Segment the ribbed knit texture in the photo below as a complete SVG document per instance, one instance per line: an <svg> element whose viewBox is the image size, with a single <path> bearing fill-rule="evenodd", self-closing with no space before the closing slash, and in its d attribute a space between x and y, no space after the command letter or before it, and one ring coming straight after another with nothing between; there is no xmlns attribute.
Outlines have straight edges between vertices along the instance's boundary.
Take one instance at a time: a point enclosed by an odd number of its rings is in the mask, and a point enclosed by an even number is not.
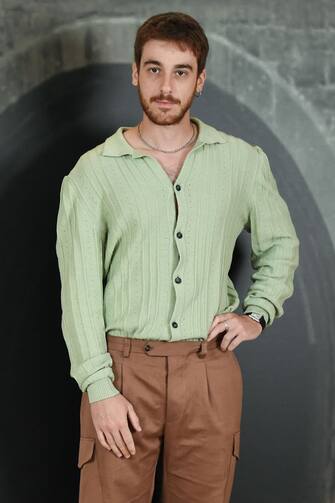
<svg viewBox="0 0 335 503"><path fill-rule="evenodd" d="M104 142L84 153L62 182L58 215L56 249L61 279L62 329L71 362L71 374L82 391L87 391L90 403L120 393L113 383L112 357L107 350L106 334L135 338L171 341L205 339L215 314L233 312L240 304L238 294L228 274L236 240L243 229L251 233L251 262L254 269L249 289L243 303L243 311L255 311L264 315L268 325L283 314L283 302L292 295L294 273L299 263L299 241L286 203L280 195L266 155L262 148L219 130L195 117L190 117L200 128L197 142L187 156L174 184L156 159L133 149L121 132L131 126L122 126ZM176 217L175 196L178 203L178 217Z"/></svg>

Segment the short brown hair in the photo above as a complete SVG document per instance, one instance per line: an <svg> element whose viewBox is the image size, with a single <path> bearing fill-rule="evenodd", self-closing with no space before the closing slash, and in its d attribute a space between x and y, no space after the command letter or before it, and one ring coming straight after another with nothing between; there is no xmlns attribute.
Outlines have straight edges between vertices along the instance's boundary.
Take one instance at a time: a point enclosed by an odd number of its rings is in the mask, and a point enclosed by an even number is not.
<svg viewBox="0 0 335 503"><path fill-rule="evenodd" d="M197 59L198 69L197 76L201 73L205 66L209 48L208 40L203 29L197 21L191 16L185 13L172 11L151 16L138 28L134 44L134 57L137 68L139 71L143 47L146 42L152 39L174 41L182 51L188 48L192 51Z"/></svg>

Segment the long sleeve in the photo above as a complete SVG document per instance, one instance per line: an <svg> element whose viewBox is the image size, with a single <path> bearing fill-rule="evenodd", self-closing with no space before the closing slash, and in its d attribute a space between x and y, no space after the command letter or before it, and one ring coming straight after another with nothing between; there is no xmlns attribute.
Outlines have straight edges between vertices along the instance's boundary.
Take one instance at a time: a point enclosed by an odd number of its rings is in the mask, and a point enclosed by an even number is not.
<svg viewBox="0 0 335 503"><path fill-rule="evenodd" d="M283 315L283 302L292 295L294 290L293 281L295 271L299 264L299 249L300 243L293 225L287 204L281 196L278 190L277 184L270 168L268 157L262 149L256 145L255 147L258 153L258 161L257 170L252 187L252 198L250 206L249 218L245 229L251 233L251 264L254 271L251 277L251 285L243 302L243 312L254 311L263 314L269 327L275 319Z"/></svg>
<svg viewBox="0 0 335 503"><path fill-rule="evenodd" d="M104 234L103 224L99 218L99 209L92 208L91 200L85 196L83 188L78 186L77 179L68 175L63 178L60 193L60 201L57 220L57 233L56 246L61 282L62 330L68 351L71 365L70 374L76 381L82 391L87 391L90 403L118 394L119 390L113 386L114 375L112 368L112 359L110 354L107 350L107 343L105 337L105 325L103 313L103 256Z"/></svg>

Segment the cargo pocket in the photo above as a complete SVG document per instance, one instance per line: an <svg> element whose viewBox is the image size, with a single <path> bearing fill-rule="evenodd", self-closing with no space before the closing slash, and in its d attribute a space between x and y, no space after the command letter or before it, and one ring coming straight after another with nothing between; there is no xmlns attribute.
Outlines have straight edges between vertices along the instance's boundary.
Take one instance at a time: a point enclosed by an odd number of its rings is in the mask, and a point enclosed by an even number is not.
<svg viewBox="0 0 335 503"><path fill-rule="evenodd" d="M95 440L94 438L90 438L80 437L79 448L78 456L78 460L77 464L78 468L82 468L82 466L91 460L93 456L95 444Z"/></svg>
<svg viewBox="0 0 335 503"><path fill-rule="evenodd" d="M96 452L97 452L96 445L97 440L95 438L80 436L78 459L77 465L80 470L79 497L78 503L92 503L93 501L96 503L103 503L104 499L102 493L102 488L98 468Z"/></svg>
<svg viewBox="0 0 335 503"><path fill-rule="evenodd" d="M233 439L232 450L229 465L227 478L226 485L224 492L224 498L223 503L229 503L232 491L235 474L236 464L240 457L240 431L238 431L233 434Z"/></svg>

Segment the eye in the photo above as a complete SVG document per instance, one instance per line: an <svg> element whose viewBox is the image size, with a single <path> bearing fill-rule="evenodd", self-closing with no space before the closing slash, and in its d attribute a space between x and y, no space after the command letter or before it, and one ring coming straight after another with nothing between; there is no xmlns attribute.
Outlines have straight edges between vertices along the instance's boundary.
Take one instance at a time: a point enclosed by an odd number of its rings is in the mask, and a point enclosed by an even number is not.
<svg viewBox="0 0 335 503"><path fill-rule="evenodd" d="M187 75L188 72L183 70L177 70L176 73L184 75ZM161 70L157 67L151 67L147 69L149 70L147 71L151 72L153 70L159 70L157 71ZM151 73L156 74L159 72L154 71Z"/></svg>

